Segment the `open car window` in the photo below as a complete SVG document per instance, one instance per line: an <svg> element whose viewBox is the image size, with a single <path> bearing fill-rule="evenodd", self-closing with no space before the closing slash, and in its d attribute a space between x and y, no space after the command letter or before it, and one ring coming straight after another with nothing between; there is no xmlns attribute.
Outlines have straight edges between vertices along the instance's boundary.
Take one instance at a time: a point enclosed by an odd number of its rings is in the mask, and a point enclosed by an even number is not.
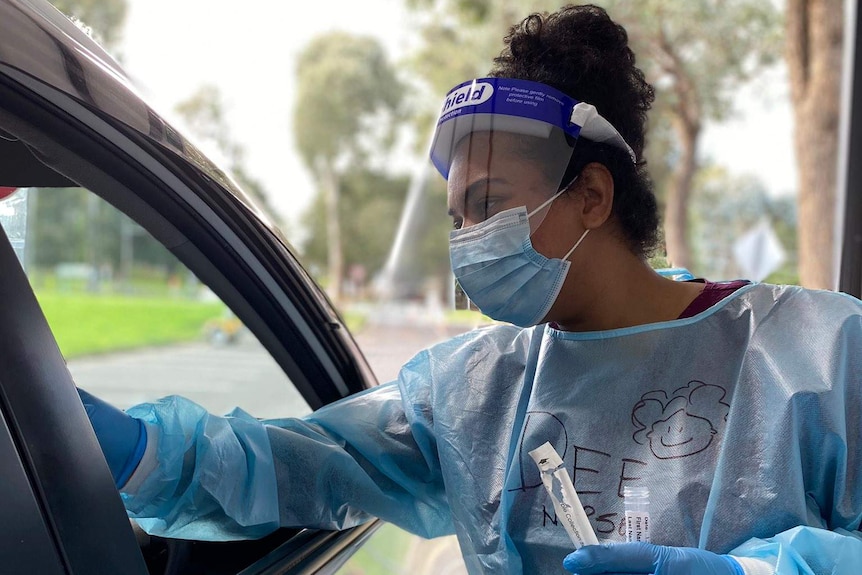
<svg viewBox="0 0 862 575"><path fill-rule="evenodd" d="M106 467L98 476L104 460L74 390L74 383L122 407L176 393L189 397L217 414L239 406L255 416L297 416L375 384L373 378L339 317L278 235L218 170L145 106L125 109L132 114L143 112L149 135L21 71L0 63L0 252L4 280L0 312L6 318L0 336L14 368L0 378L4 407L19 445L34 449L36 457L21 468L38 498L32 506L43 523L60 525L53 533L59 553L75 548L69 565L91 565L99 560L82 541L91 530L63 528L83 521L80 508L104 499L118 525L103 524L100 545L113 550L121 539L134 543L130 526ZM308 565L326 563L375 525L374 521L360 529L337 534L282 529L259 541L206 543L143 537L138 541L152 573L256 573L292 564L291 574L314 572ZM101 570L69 568L66 573L132 572L133 553L125 549L128 571L106 561ZM20 352L31 327L40 337L39 347ZM61 453L56 429L80 449ZM27 302L27 314L16 309L16 298ZM58 472L64 461L78 473Z"/></svg>
<svg viewBox="0 0 862 575"><path fill-rule="evenodd" d="M76 384L122 408L174 394L186 396L214 413L223 414L238 406L258 417L302 416L312 411L281 368L236 315L175 256L135 222L84 187L33 187L17 189L0 202L0 221L17 252Z"/></svg>

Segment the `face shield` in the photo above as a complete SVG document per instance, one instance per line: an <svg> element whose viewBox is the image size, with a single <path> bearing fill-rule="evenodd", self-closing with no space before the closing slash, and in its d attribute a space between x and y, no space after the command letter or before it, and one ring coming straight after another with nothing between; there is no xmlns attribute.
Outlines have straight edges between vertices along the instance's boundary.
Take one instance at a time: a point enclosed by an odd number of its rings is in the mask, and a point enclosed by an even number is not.
<svg viewBox="0 0 862 575"><path fill-rule="evenodd" d="M463 83L451 90L444 101L430 151L432 163L447 181L449 209L457 228L464 229L483 222L499 213L513 208L526 207L532 233L537 229L550 209L549 200L569 186L576 176L569 168L577 139L582 136L594 141L614 145L635 155L616 130L589 104L577 101L549 86L534 82L502 78L482 78Z"/></svg>
<svg viewBox="0 0 862 575"><path fill-rule="evenodd" d="M553 201L570 187L577 176L572 158L578 138L582 136L595 142L608 144L627 151L634 162L636 156L617 131L589 104L577 101L549 86L533 82L501 78L483 78L461 84L449 92L444 102L430 151L432 163L447 180L449 211L456 229L450 234L450 262L457 281L455 297L457 307L466 307L471 299L487 316L522 326L533 325L544 318L560 290L569 268L568 258L586 235L586 231L564 257L550 258L536 252L530 239L550 211Z"/></svg>

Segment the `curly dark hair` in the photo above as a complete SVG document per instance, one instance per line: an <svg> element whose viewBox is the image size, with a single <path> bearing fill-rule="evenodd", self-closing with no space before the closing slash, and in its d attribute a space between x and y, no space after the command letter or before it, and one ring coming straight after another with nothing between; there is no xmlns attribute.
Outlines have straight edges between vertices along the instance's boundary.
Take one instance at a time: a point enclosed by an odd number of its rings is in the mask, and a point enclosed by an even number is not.
<svg viewBox="0 0 862 575"><path fill-rule="evenodd" d="M614 178L615 188L613 211L632 250L643 258L650 255L657 245L659 218L652 183L642 158L647 114L654 99L654 90L635 63L635 55L628 45L628 36L624 28L612 21L605 10L593 5L568 5L553 13L534 13L512 28L504 40L506 46L495 60L489 76L541 82L555 88L577 100L592 104L620 133L634 151L639 161L633 164L627 152L583 138L579 138L564 180L566 184L589 163L597 162L606 166Z"/></svg>

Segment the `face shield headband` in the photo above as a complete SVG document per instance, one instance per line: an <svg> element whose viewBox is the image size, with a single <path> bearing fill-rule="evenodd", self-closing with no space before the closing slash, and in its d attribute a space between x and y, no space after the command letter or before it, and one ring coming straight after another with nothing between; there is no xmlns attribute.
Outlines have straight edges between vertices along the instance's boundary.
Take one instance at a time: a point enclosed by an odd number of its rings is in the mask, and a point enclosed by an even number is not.
<svg viewBox="0 0 862 575"><path fill-rule="evenodd" d="M535 82L505 78L479 78L460 84L449 91L442 106L430 152L432 163L444 178L448 179L454 150L461 140L474 132L500 131L529 136L547 138L554 127L559 128L574 140L581 136L595 142L607 144L626 151L634 163L637 156L613 126L599 114L593 105L576 100L550 86Z"/></svg>

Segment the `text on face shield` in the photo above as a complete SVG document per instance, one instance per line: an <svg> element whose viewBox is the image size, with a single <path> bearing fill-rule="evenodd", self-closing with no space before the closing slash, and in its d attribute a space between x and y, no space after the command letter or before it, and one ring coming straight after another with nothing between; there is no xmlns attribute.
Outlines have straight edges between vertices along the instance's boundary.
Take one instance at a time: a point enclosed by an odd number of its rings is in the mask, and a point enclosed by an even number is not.
<svg viewBox="0 0 862 575"><path fill-rule="evenodd" d="M472 83L452 91L447 96L442 109L441 114L443 114L466 105L478 105L490 99L493 94L494 90L493 86L489 83L483 82Z"/></svg>

